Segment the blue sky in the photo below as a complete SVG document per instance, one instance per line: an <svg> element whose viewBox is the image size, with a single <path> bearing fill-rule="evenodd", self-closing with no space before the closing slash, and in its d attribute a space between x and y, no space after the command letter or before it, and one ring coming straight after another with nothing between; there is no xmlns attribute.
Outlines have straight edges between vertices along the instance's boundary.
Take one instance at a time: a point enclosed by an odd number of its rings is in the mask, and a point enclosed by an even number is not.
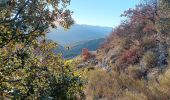
<svg viewBox="0 0 170 100"><path fill-rule="evenodd" d="M69 8L73 11L74 11L73 17L77 24L85 24L92 25L107 26L112 27L116 26L120 23L123 18L120 17L121 14L126 10L130 8L134 8L136 4L138 4L140 0L71 0L71 3Z"/></svg>

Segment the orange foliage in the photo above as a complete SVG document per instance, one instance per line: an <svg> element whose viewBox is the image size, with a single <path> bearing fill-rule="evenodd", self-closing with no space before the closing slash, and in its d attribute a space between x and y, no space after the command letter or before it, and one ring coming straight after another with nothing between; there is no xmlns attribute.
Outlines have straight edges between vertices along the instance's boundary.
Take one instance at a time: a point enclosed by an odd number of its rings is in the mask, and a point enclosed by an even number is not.
<svg viewBox="0 0 170 100"><path fill-rule="evenodd" d="M139 60L138 57L139 59L139 48L138 47L134 47L132 48L131 48L127 50L124 51L120 56L116 62L118 65L125 64L123 63L133 64Z"/></svg>
<svg viewBox="0 0 170 100"><path fill-rule="evenodd" d="M85 61L90 58L90 54L88 49L87 48L83 48L82 51L82 57L84 61Z"/></svg>

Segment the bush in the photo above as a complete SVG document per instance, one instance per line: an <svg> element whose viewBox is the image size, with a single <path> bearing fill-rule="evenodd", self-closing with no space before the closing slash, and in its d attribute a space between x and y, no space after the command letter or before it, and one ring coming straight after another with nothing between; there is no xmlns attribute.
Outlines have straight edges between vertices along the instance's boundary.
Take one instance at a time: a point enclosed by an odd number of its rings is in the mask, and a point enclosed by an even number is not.
<svg viewBox="0 0 170 100"><path fill-rule="evenodd" d="M142 76L143 72L142 74L142 69L137 65L132 66L132 64L129 68L128 66L128 75L135 79L141 79L143 75Z"/></svg>
<svg viewBox="0 0 170 100"><path fill-rule="evenodd" d="M98 69L90 72L89 77L88 75L89 81L85 91L87 99L88 100L97 100L101 99L108 100L169 100L170 96L170 69L167 70L163 75L159 75L159 79L157 81L149 80L148 81L141 79L135 79L125 73L119 73L119 74L116 72L115 71L108 73L100 69ZM131 66L128 68L129 74L136 75L134 74L138 75L138 71L139 73L141 69L136 65L135 66Z"/></svg>
<svg viewBox="0 0 170 100"><path fill-rule="evenodd" d="M149 88L152 92L152 93L157 99L158 100L169 100L170 98L170 68L168 69L167 70L164 74L160 75L159 76L159 77L156 82L149 82L150 84L149 83Z"/></svg>
<svg viewBox="0 0 170 100"><path fill-rule="evenodd" d="M123 48L121 49L126 49L130 48L131 44L132 44L132 40L129 39L129 37L125 37L127 38L123 38L118 45L119 45Z"/></svg>
<svg viewBox="0 0 170 100"><path fill-rule="evenodd" d="M88 49L87 48L83 48L82 51L82 57L84 61L85 61L90 58L90 54Z"/></svg>
<svg viewBox="0 0 170 100"><path fill-rule="evenodd" d="M145 36L144 38L143 36L142 47L144 47L146 49L153 48L156 44L155 38L153 37Z"/></svg>
<svg viewBox="0 0 170 100"><path fill-rule="evenodd" d="M124 95L116 100L148 100L146 96L144 94L135 92L126 91L122 94Z"/></svg>
<svg viewBox="0 0 170 100"><path fill-rule="evenodd" d="M157 55L154 53L150 51L147 52L143 55L142 62L144 66L142 66L146 69L152 68L156 66L157 62Z"/></svg>
<svg viewBox="0 0 170 100"><path fill-rule="evenodd" d="M119 84L117 83L116 78L117 77L115 73L108 73L104 71L101 69L96 69L98 70L91 71L91 73L89 75L89 79L88 84L86 90L86 96L88 100L94 100L103 99L103 98L107 100L111 100L118 96L119 94L120 91L121 93L121 88Z"/></svg>
<svg viewBox="0 0 170 100"><path fill-rule="evenodd" d="M123 65L127 63L128 64L136 64L134 63L138 62L139 58L138 60L140 53L139 47L133 47L129 49L124 51L120 56L116 62L116 63L118 66Z"/></svg>

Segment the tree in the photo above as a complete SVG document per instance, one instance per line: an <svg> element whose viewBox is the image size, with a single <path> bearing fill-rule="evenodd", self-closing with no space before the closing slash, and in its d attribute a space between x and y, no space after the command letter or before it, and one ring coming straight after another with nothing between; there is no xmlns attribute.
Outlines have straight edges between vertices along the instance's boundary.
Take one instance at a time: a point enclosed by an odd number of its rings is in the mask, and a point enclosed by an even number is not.
<svg viewBox="0 0 170 100"><path fill-rule="evenodd" d="M71 16L72 12L66 7L70 4L70 0L0 0L0 13L1 11L0 20L0 99L6 98L15 99L50 99L76 99L79 94L83 85L81 78L70 73L73 73L69 66L64 66L64 61L59 54L54 54L54 48L58 45L51 41L46 40L45 35L49 32L49 28L56 28L59 24L65 28L69 28L74 22Z"/></svg>
<svg viewBox="0 0 170 100"><path fill-rule="evenodd" d="M0 46L1 48L5 46L9 43L11 42L16 43L21 42L25 44L28 44L36 40L36 38L40 36L44 36L46 32L47 32L49 27L55 27L55 25L54 21L58 22L56 23L60 25L61 25L66 28L67 28L74 23L73 19L71 17L72 11L71 11L67 9L66 8L68 4L69 6L70 0L39 0L11 0L5 1L7 0L1 0L6 3L2 6L1 7L0 12L1 10L0 23L1 30L0 41ZM59 6L62 5L62 6L60 9Z"/></svg>
<svg viewBox="0 0 170 100"><path fill-rule="evenodd" d="M82 56L84 61L85 61L90 58L90 54L88 49L87 48L83 48L82 51Z"/></svg>
<svg viewBox="0 0 170 100"><path fill-rule="evenodd" d="M137 29L136 25L137 26L141 26L142 29L144 34L149 35L147 36L154 34L154 38L156 39L156 44L158 48L157 52L159 52L159 58L158 62L160 67L165 66L167 65L166 61L167 57L166 55L167 53L167 49L168 40L166 40L167 36L168 35L170 30L169 29L170 26L169 21L170 16L169 15L169 1L167 0L142 0L145 2L140 5L137 6L136 9L130 9L126 11L125 12L124 16L128 17L130 19L129 23L130 21L131 26L133 29ZM134 33L136 34L135 36L137 36L138 35L135 33L141 33L141 31Z"/></svg>

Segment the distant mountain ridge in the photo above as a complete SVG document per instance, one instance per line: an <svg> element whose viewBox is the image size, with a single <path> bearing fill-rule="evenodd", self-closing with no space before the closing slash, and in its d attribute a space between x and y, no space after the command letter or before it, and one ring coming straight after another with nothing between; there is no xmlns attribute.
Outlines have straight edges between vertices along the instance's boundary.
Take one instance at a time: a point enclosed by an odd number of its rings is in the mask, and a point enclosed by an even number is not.
<svg viewBox="0 0 170 100"><path fill-rule="evenodd" d="M103 38L99 38L101 39L96 39L88 41L80 42L78 45L78 43L69 47L69 50L66 50L66 47L64 47L60 45L59 46L55 51L55 53L62 53L64 58L73 58L81 54L82 49L85 48L89 49L89 51L94 51L98 49L104 41L106 39Z"/></svg>
<svg viewBox="0 0 170 100"><path fill-rule="evenodd" d="M82 25L76 24L74 25L70 28L71 29L66 30L60 27L57 29L52 29L50 33L47 34L47 38L52 40L62 45L63 46L73 44L77 42L83 41L87 41L101 38L105 38L110 32L111 34L112 28L113 27L106 27L98 26L86 25Z"/></svg>

